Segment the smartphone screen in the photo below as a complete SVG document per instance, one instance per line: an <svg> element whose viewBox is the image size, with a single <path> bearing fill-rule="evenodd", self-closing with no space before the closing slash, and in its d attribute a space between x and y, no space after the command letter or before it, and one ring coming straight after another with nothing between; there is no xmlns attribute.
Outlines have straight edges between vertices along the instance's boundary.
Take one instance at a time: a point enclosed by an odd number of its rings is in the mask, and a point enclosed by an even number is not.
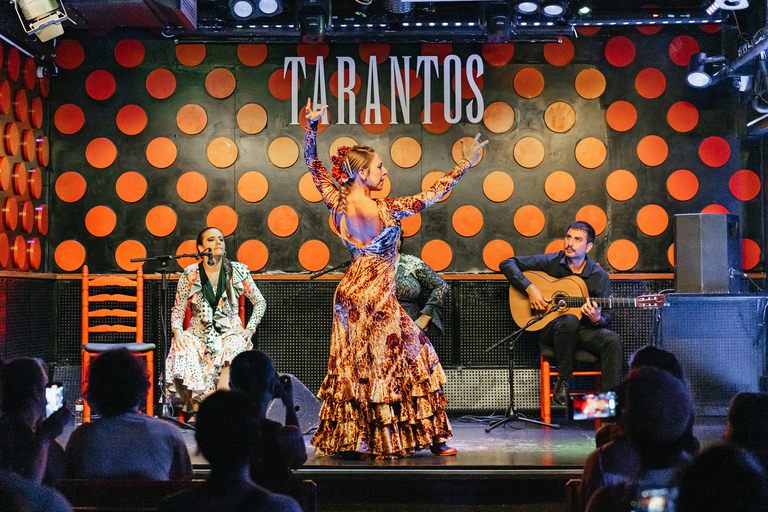
<svg viewBox="0 0 768 512"><path fill-rule="evenodd" d="M587 420L601 418L608 418L616 415L617 403L616 393L612 391L598 394L570 395L570 404L572 411L572 419L577 420Z"/></svg>
<svg viewBox="0 0 768 512"><path fill-rule="evenodd" d="M54 383L49 383L46 389L46 417L48 417L63 406L64 400L64 388L62 383L52 382Z"/></svg>
<svg viewBox="0 0 768 512"><path fill-rule="evenodd" d="M634 508L635 512L670 512L674 510L673 504L677 493L676 488L658 488L656 489L646 489L641 491L634 504Z"/></svg>

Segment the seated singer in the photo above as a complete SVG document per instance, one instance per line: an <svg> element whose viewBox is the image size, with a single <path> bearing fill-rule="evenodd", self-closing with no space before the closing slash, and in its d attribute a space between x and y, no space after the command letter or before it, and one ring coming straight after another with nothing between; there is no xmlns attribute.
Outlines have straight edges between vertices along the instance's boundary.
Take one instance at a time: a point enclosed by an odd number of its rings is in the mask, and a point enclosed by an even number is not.
<svg viewBox="0 0 768 512"><path fill-rule="evenodd" d="M559 375L552 398L557 404L565 405L568 397L568 379L572 376L575 356L578 348L601 358L602 390L611 390L619 384L622 361L622 347L619 335L607 328L611 320L610 309L602 309L593 301L587 299L581 309L582 319L572 313L559 316L544 326L540 333L540 344L554 349ZM607 298L611 296L609 276L598 264L586 256L593 246L595 232L591 225L582 221L576 221L569 226L564 241L564 250L557 253L523 257L514 257L501 262L500 268L513 287L528 294L532 308L542 313L550 308L551 303L533 283L524 275L523 271L541 271L556 279L577 274L585 282L590 298Z"/></svg>
<svg viewBox="0 0 768 512"><path fill-rule="evenodd" d="M173 334L172 345L166 361L167 375L184 404L183 409L185 415L192 415L203 398L217 389L220 376L224 384L228 383L228 365L237 354L252 348L251 338L266 309L266 302L256 286L246 265L227 259L224 237L219 229L211 227L199 232L197 239L198 252L209 254L201 262L187 266L179 277L175 302L171 315ZM244 328L239 315L239 297L244 294L253 304L253 313ZM185 331L183 325L188 305L191 312L191 322Z"/></svg>

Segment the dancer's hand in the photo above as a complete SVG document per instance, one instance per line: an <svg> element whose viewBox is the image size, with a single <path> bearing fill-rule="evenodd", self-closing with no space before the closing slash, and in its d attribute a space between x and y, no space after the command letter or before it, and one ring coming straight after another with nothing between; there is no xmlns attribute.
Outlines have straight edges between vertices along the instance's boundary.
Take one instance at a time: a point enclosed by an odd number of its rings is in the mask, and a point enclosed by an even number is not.
<svg viewBox="0 0 768 512"><path fill-rule="evenodd" d="M308 125L316 123L325 113L327 109L328 105L322 105L319 110L312 111L312 107L311 98L309 98L306 107L306 119Z"/></svg>
<svg viewBox="0 0 768 512"><path fill-rule="evenodd" d="M478 162L480 158L480 154L481 150L489 141L487 140L479 144L478 142L481 135L482 134L478 133L468 148L463 139L461 139L462 153L462 157L467 159L470 163L472 167Z"/></svg>

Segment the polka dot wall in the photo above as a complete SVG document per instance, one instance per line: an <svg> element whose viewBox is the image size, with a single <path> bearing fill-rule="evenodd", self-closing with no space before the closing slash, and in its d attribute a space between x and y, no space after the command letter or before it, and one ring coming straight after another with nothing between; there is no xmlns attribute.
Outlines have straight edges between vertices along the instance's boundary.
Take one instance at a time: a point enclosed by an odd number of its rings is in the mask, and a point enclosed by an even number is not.
<svg viewBox="0 0 768 512"><path fill-rule="evenodd" d="M54 272L76 272L86 263L95 271L134 270L131 258L195 252L193 237L205 224L219 226L227 237L230 255L260 272L309 272L348 260L348 252L333 233L327 210L309 177L303 158L303 128L291 123L291 71L284 73L285 57L306 57L306 76L300 73L298 99L313 96L316 58L324 57L331 124L322 126L317 149L326 165L339 145L366 144L376 148L389 171L386 186L376 197L411 195L428 187L460 159L460 141L479 133L490 141L480 161L440 203L404 221L404 251L419 255L437 270L451 272L491 272L506 257L560 250L564 228L576 218L593 223L599 236L592 256L611 272L672 272L673 214L726 211L742 218L744 269L761 270L763 197L759 141L744 137L738 95L726 87L694 92L683 85L688 60L694 52L720 53L720 36L695 27L684 31L667 28L655 33L591 31L555 44L503 45L395 45L377 44L337 45L185 44L129 37L88 40L64 39L56 51L61 72L51 90L52 131L51 228L47 244ZM440 63L452 53L464 63L473 53L482 56L485 73L474 80L485 101L481 123L449 123L444 116L443 80L433 77L430 105L425 104L424 77L411 69L411 123L405 124L398 106L396 125L390 105L389 57L435 55ZM338 124L336 57L355 59L356 124ZM378 57L382 123L365 122L370 56ZM463 110L474 99L465 76L461 85ZM421 124L428 109L433 123ZM184 257L178 263L181 267L194 261Z"/></svg>
<svg viewBox="0 0 768 512"><path fill-rule="evenodd" d="M50 84L49 78L37 78L37 66L33 58L26 55L4 42L0 41L0 128L2 135L0 146L0 197L2 204L0 227L0 269L19 271L33 271L42 270L44 244L49 227L49 210L45 193L48 187L49 141L43 130Z"/></svg>

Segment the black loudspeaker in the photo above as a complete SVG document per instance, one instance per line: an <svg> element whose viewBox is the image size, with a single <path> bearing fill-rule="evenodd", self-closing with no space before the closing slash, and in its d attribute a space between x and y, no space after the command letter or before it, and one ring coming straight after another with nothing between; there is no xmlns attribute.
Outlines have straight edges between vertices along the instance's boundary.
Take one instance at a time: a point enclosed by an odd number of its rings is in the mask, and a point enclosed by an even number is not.
<svg viewBox="0 0 768 512"><path fill-rule="evenodd" d="M309 432L319 424L319 415L321 402L301 381L291 374L281 374L281 376L287 376L291 378L293 392L294 402L301 432L305 434ZM285 424L285 407L280 399L274 399L267 408L267 418L274 421Z"/></svg>
<svg viewBox="0 0 768 512"><path fill-rule="evenodd" d="M675 293L703 293L716 294L739 293L743 290L744 285L741 268L741 241L739 219L737 215L719 214L676 214L674 218L675 235L674 242Z"/></svg>

